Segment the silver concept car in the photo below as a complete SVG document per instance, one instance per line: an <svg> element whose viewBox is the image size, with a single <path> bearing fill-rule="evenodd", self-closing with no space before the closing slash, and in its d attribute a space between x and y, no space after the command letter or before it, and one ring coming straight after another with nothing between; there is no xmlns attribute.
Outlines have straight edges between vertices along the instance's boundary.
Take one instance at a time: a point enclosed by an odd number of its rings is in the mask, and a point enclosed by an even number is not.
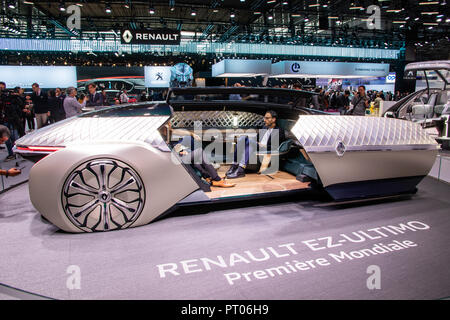
<svg viewBox="0 0 450 320"><path fill-rule="evenodd" d="M443 61L432 61L409 63L405 68L405 74L412 76L414 78L418 78L426 83L426 87L416 91L396 103L385 112L384 116L391 117L413 121L420 124L427 132L435 137L438 142L442 144L442 149L450 149L450 94L448 86L450 79L450 59Z"/></svg>
<svg viewBox="0 0 450 320"><path fill-rule="evenodd" d="M30 172L29 181L30 198L35 208L47 219L61 229L70 232L106 231L144 225L179 206L295 194L313 189L324 191L336 201L377 197L416 192L416 186L432 167L438 150L437 142L428 136L420 125L410 121L381 117L335 116L306 108L313 93L295 90L262 88L171 88L166 101L121 105L83 114L43 128L23 137L16 142L16 153L36 162ZM277 125L286 131L286 138L275 150L261 155L266 163L278 162L279 166L269 174L255 172L234 180L237 185L233 188L217 188L206 183L192 165L184 163L173 150L172 142L177 130L199 130L198 123L202 125L200 134L205 150L214 138L225 146L214 151L215 157L225 159L232 152L237 137L263 125L264 115L268 109L278 112ZM230 163L225 161L216 168L222 177ZM230 95L239 95L243 100L229 100Z"/></svg>

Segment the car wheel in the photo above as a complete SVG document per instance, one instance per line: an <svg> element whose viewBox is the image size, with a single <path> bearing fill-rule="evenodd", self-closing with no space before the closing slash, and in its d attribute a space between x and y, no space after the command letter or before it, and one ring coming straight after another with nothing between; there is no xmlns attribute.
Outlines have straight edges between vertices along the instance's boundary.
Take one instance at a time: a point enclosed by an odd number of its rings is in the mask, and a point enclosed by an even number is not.
<svg viewBox="0 0 450 320"><path fill-rule="evenodd" d="M74 225L85 232L100 231L129 228L139 217L144 206L145 198L145 189L141 179L136 171L124 162L113 159L92 159L78 166L69 174L63 186L61 201L65 214Z"/></svg>

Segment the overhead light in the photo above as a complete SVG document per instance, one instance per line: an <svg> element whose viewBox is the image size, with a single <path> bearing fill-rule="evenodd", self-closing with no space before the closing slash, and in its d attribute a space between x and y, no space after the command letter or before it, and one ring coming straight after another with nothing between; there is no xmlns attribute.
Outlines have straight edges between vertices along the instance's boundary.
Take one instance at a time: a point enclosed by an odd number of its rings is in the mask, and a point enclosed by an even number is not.
<svg viewBox="0 0 450 320"><path fill-rule="evenodd" d="M16 6L15 1L8 1L8 8L13 9L15 9Z"/></svg>
<svg viewBox="0 0 450 320"><path fill-rule="evenodd" d="M424 22L423 25L436 26L439 24L437 23L428 23Z"/></svg>
<svg viewBox="0 0 450 320"><path fill-rule="evenodd" d="M419 17L418 17L413 20L417 21L419 20Z"/></svg>
<svg viewBox="0 0 450 320"><path fill-rule="evenodd" d="M441 18L445 16L442 14L439 15L437 15L437 18Z"/></svg>
<svg viewBox="0 0 450 320"><path fill-rule="evenodd" d="M80 7L83 7L83 3L79 2L76 2L75 4Z"/></svg>
<svg viewBox="0 0 450 320"><path fill-rule="evenodd" d="M273 20L273 14L271 13L269 13L268 18L267 16L268 20Z"/></svg>
<svg viewBox="0 0 450 320"><path fill-rule="evenodd" d="M310 21L309 20L309 17L307 15L304 20L306 22Z"/></svg>
<svg viewBox="0 0 450 320"><path fill-rule="evenodd" d="M192 9L191 12L191 16L196 16L197 14L195 10L196 9Z"/></svg>
<svg viewBox="0 0 450 320"><path fill-rule="evenodd" d="M282 5L288 5L289 4L288 1L284 1L283 0Z"/></svg>
<svg viewBox="0 0 450 320"><path fill-rule="evenodd" d="M59 10L62 11L66 11L66 10L64 2L60 2L59 6Z"/></svg>
<svg viewBox="0 0 450 320"><path fill-rule="evenodd" d="M233 11L231 11L230 16L230 18L235 18L235 12Z"/></svg>
<svg viewBox="0 0 450 320"><path fill-rule="evenodd" d="M387 10L386 11L386 12L391 13L398 13L402 11L401 9L389 9Z"/></svg>
<svg viewBox="0 0 450 320"><path fill-rule="evenodd" d="M439 1L431 1L427 2L420 2L419 5L435 5L439 4Z"/></svg>
<svg viewBox="0 0 450 320"><path fill-rule="evenodd" d="M259 11L255 11L254 14L261 14L261 12Z"/></svg>
<svg viewBox="0 0 450 320"><path fill-rule="evenodd" d="M109 14L112 12L110 4L106 4L105 7L105 12Z"/></svg>
<svg viewBox="0 0 450 320"><path fill-rule="evenodd" d="M26 4L34 4L34 1L30 1L24 0L23 3Z"/></svg>
<svg viewBox="0 0 450 320"><path fill-rule="evenodd" d="M407 22L405 21L393 21L393 23L398 24L403 24Z"/></svg>
<svg viewBox="0 0 450 320"><path fill-rule="evenodd" d="M151 15L155 14L155 9L152 7L150 7L149 10L149 14L153 14Z"/></svg>
<svg viewBox="0 0 450 320"><path fill-rule="evenodd" d="M355 10L360 9L363 7L357 2L352 2L349 9L351 10Z"/></svg>
<svg viewBox="0 0 450 320"><path fill-rule="evenodd" d="M421 12L422 15L430 15L439 14L439 12Z"/></svg>

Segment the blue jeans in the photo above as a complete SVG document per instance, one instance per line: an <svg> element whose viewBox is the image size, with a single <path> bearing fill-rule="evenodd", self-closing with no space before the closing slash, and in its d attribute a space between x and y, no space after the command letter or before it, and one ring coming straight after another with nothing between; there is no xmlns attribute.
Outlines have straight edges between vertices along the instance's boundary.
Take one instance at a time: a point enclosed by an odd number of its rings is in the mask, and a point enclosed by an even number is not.
<svg viewBox="0 0 450 320"><path fill-rule="evenodd" d="M250 159L250 155L252 155L256 153L257 149L257 144L256 139L249 139L248 136L240 136L237 141L236 147L234 151L234 164L240 164L238 165L244 168L248 165Z"/></svg>
<svg viewBox="0 0 450 320"><path fill-rule="evenodd" d="M8 156L13 156L14 154L12 148L13 150L13 141L12 143L11 138L9 138L5 143L6 146L8 151Z"/></svg>
<svg viewBox="0 0 450 320"><path fill-rule="evenodd" d="M6 125L10 130L10 134L11 134L9 138L5 143L8 152L8 156L13 156L14 154L12 149L15 141L15 137L16 133L14 128L11 124L7 123Z"/></svg>

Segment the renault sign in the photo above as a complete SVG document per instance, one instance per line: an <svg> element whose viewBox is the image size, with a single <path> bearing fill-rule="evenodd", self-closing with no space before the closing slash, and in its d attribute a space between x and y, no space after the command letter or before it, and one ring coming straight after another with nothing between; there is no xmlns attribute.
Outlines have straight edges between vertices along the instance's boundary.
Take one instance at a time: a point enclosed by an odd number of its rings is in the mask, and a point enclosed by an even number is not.
<svg viewBox="0 0 450 320"><path fill-rule="evenodd" d="M157 29L147 30L143 29L137 30L127 29L122 31L121 36L121 44L146 44L153 45L151 44L164 45L179 45L180 43L181 34L179 30L165 29Z"/></svg>

